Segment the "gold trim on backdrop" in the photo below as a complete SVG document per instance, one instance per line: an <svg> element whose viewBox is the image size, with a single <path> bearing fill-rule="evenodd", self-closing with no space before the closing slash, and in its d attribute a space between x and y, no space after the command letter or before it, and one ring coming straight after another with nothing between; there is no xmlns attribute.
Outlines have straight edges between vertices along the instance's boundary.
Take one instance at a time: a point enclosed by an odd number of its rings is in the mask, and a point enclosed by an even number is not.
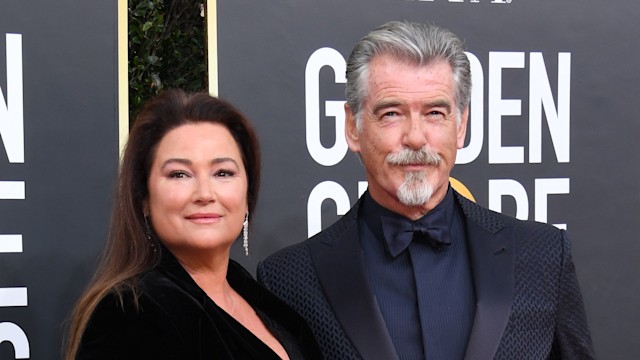
<svg viewBox="0 0 640 360"><path fill-rule="evenodd" d="M218 96L218 71L217 26L217 0L206 0L207 18L207 59L208 81L209 93L214 96Z"/></svg>
<svg viewBox="0 0 640 360"><path fill-rule="evenodd" d="M449 178L451 186L459 193L468 199L474 202L476 202L475 198L474 197L470 191L463 183L456 179L452 177Z"/></svg>
<svg viewBox="0 0 640 360"><path fill-rule="evenodd" d="M117 46L118 56L118 116L119 144L119 154L122 155L129 131L129 127L128 70L128 0L118 0L117 8L118 22L118 42Z"/></svg>

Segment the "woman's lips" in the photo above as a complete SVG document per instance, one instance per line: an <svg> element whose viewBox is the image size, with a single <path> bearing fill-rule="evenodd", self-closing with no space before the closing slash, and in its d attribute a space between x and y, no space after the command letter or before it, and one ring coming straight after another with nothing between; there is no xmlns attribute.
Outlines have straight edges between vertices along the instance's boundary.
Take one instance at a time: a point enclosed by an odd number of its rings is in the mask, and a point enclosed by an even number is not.
<svg viewBox="0 0 640 360"><path fill-rule="evenodd" d="M195 213L197 214L192 214L186 217L186 219L196 223L206 224L208 223L212 223L218 221L222 216L218 214L212 213Z"/></svg>

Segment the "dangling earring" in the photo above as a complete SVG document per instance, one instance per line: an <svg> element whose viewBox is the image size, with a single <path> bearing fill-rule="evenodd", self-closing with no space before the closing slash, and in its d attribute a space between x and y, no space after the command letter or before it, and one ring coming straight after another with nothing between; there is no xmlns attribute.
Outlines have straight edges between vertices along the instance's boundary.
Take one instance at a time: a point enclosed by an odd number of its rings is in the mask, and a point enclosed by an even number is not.
<svg viewBox="0 0 640 360"><path fill-rule="evenodd" d="M249 219L249 213L247 212L245 216L245 218L243 222L243 247L245 251L245 256L249 256L249 248L248 235L249 231L248 227L249 223L248 217Z"/></svg>
<svg viewBox="0 0 640 360"><path fill-rule="evenodd" d="M151 229L149 224L148 215L146 214L144 214L145 228L145 235L153 252L155 253L157 250L157 249L151 235Z"/></svg>

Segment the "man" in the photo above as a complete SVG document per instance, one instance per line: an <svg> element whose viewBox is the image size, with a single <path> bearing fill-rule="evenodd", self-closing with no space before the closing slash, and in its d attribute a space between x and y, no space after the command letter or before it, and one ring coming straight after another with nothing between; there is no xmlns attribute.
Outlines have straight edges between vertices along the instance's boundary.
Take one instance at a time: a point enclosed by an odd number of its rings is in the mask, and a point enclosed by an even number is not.
<svg viewBox="0 0 640 360"><path fill-rule="evenodd" d="M448 30L423 24L390 22L370 33L356 45L347 63L346 137L350 149L360 155L369 185L368 190L349 212L332 226L306 241L277 252L258 266L258 278L265 286L292 306L308 320L327 359L473 359L592 359L594 355L566 233L549 225L518 220L487 210L464 198L449 186L449 177L458 149L463 147L467 123L471 83L469 64L460 40Z"/></svg>

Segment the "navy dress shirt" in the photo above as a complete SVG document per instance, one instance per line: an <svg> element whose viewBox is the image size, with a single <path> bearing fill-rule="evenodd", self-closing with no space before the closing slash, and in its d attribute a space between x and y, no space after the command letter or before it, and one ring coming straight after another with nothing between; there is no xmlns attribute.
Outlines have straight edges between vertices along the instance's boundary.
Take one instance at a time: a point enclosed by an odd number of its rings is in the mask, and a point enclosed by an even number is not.
<svg viewBox="0 0 640 360"><path fill-rule="evenodd" d="M447 360L463 359L475 312L475 295L462 214L453 197L453 191L449 189L444 199L434 210L445 207L452 245L436 250L429 244L418 240L412 241L408 248L394 257L390 254L384 235L381 218L389 216L409 220L382 207L373 200L367 191L364 196L359 216L359 231L368 277L390 336L400 360L414 359ZM429 212L421 219L428 222Z"/></svg>

